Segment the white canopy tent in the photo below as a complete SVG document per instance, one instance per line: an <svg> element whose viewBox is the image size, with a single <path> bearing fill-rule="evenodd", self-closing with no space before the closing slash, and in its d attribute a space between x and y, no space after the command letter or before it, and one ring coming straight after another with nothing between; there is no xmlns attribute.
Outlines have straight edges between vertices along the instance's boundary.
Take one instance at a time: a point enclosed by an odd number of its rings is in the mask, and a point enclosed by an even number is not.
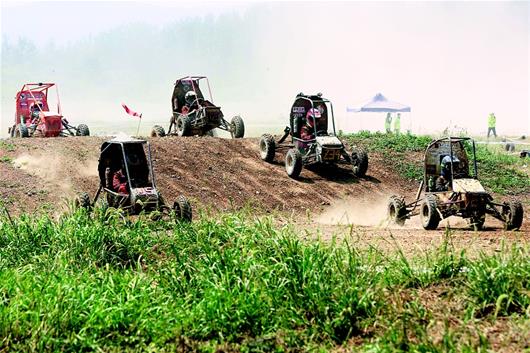
<svg viewBox="0 0 530 353"><path fill-rule="evenodd" d="M411 107L400 103L389 100L379 92L365 104L358 108L353 108L347 107L346 111L356 113L372 112L379 113L411 113ZM382 130L384 126L384 120L385 116L382 116L382 120L378 119L370 124L368 130L376 129L377 130ZM346 124L345 128L345 132L353 132L352 124ZM358 126L358 130L364 129L362 121L362 115L361 115ZM402 116L401 125L403 131L404 125ZM408 127L410 130L410 122Z"/></svg>

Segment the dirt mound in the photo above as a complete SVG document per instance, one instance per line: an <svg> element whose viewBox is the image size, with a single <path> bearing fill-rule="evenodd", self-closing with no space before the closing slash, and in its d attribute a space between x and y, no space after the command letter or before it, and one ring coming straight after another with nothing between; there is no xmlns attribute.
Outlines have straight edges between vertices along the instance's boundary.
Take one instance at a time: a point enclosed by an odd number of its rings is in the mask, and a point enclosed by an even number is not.
<svg viewBox="0 0 530 353"><path fill-rule="evenodd" d="M415 186L400 179L394 171L389 169L382 156L375 154L370 155L370 164L367 177L362 179L355 178L349 168L343 167L330 170L304 169L300 181L288 179L283 166L283 156L277 154L276 164L267 164L259 159L257 139L245 139L237 140L206 137L168 137L150 139L158 187L167 200L173 200L179 193L190 197L196 206L223 210L242 207L248 204L267 210L298 211L319 209L342 198L363 199L361 207L372 200L379 201L391 193L413 192ZM89 191L92 195L98 187L96 169L100 145L106 139L98 137L74 138L4 140L0 147L0 172L3 176L0 182L0 196L14 212L25 211L29 212L46 205L53 209L63 205L79 191Z"/></svg>
<svg viewBox="0 0 530 353"><path fill-rule="evenodd" d="M402 179L393 167L394 163L385 159L382 154L371 153L367 178L355 178L347 166L325 170L315 168L303 169L300 180L292 180L286 175L283 164L284 156L277 154L275 164L264 163L259 157L258 139L226 139L207 137L168 137L150 139L157 184L165 199L171 202L181 193L190 198L195 208L204 208L222 211L241 208L247 205L266 211L278 210L291 213L301 220L312 216L311 227L330 226L341 224L353 224L374 229L386 229L386 201L390 194L408 195L408 200L416 193L417 184ZM101 143L109 138L90 137L86 138L13 139L0 141L0 199L13 213L30 212L43 208L59 214L79 191L87 191L93 196L98 188L97 163ZM408 221L406 228L422 229L418 219ZM525 206L524 232L529 228L529 207Z"/></svg>

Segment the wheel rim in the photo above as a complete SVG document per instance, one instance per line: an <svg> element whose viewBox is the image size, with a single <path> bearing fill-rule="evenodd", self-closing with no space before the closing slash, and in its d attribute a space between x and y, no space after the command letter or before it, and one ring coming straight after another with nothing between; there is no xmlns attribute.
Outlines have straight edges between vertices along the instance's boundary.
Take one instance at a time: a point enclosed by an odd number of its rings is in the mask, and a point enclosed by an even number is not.
<svg viewBox="0 0 530 353"><path fill-rule="evenodd" d="M180 133L182 133L183 129L183 124L182 119L178 119L177 122L177 131Z"/></svg>
<svg viewBox="0 0 530 353"><path fill-rule="evenodd" d="M360 165L360 162L357 153L353 152L351 155L351 160L352 168L355 174L356 173L357 173L359 169Z"/></svg>
<svg viewBox="0 0 530 353"><path fill-rule="evenodd" d="M287 157L287 164L289 168L291 168L293 164L293 159L291 155L289 154Z"/></svg>
<svg viewBox="0 0 530 353"><path fill-rule="evenodd" d="M263 157L265 157L267 154L268 150L266 142L263 139L260 144L260 148L262 156Z"/></svg>
<svg viewBox="0 0 530 353"><path fill-rule="evenodd" d="M396 219L396 209L394 205L392 203L389 208L389 214L391 219L394 220Z"/></svg>
<svg viewBox="0 0 530 353"><path fill-rule="evenodd" d="M425 203L422 208L422 217L424 220L428 219L429 215L430 215L429 208Z"/></svg>
<svg viewBox="0 0 530 353"><path fill-rule="evenodd" d="M179 206L178 201L175 205L174 209L175 215L175 216L177 220L182 218L182 213L180 205Z"/></svg>

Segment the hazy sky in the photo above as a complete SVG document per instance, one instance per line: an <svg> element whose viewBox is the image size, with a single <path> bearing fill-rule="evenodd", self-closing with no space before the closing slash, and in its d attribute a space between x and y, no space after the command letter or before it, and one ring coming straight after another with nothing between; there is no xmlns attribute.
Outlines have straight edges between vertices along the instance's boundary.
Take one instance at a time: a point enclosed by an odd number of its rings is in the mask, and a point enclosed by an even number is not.
<svg viewBox="0 0 530 353"><path fill-rule="evenodd" d="M73 1L69 2L29 1L19 1L3 0L2 5L2 34L12 39L19 37L28 37L44 45L51 41L59 45L74 41L84 37L104 32L121 25L133 22L146 23L151 25L158 26L190 17L210 15L217 15L229 12L242 13L251 3L239 1L235 2L226 2L216 1L212 2L190 1L171 2L167 1L138 1L134 2L124 1ZM31 14L38 14L46 20L45 26L38 29L34 26L28 26L28 18Z"/></svg>
<svg viewBox="0 0 530 353"><path fill-rule="evenodd" d="M241 95L235 100L223 91L223 83L217 82L213 73L215 97L223 99L222 106L242 113L248 124L259 124L269 119L275 122L288 115L291 99L300 91L311 93L320 92L333 101L339 127L348 130L361 128L383 128L382 114L346 114L346 106L358 106L380 91L390 99L412 106L412 113L406 117L402 125L415 131L440 131L449 125L462 127L473 133L485 133L488 113L495 112L498 119L498 131L502 134L529 134L530 128L530 7L528 2L236 2L47 2L1 1L1 40L14 43L20 38L28 38L42 48L51 44L67 49L72 44L131 23L146 24L155 31L173 23L199 17L236 13L242 17L266 11L267 22L256 34L256 44L249 58L260 58L241 68L260 78L252 82L253 90L262 93L260 97L250 96L248 86L232 87L230 92L239 89ZM197 72L168 72L167 82L159 82L162 94L159 101L142 102L142 96L128 97L134 105L143 107L144 116L168 116L169 84L179 75L209 73L207 64ZM2 83L2 135L14 111L13 97L18 87L7 87ZM108 101L112 106L111 114L121 114L118 103ZM150 62L142 70L156 70L156 63ZM63 96L69 79L62 79ZM244 35L250 28L241 28L238 33ZM191 50L186 55L203 55ZM37 18L36 14L46 22L27 19Z"/></svg>

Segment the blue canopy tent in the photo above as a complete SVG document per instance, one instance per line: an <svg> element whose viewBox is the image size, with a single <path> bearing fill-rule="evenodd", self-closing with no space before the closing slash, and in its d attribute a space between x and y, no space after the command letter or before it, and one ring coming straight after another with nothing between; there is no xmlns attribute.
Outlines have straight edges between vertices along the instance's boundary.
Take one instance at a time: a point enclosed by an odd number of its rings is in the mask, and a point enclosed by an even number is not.
<svg viewBox="0 0 530 353"><path fill-rule="evenodd" d="M411 107L400 103L388 100L387 98L380 93L378 93L369 101L365 104L359 108L353 108L347 107L347 112L379 112L386 113L411 112Z"/></svg>

